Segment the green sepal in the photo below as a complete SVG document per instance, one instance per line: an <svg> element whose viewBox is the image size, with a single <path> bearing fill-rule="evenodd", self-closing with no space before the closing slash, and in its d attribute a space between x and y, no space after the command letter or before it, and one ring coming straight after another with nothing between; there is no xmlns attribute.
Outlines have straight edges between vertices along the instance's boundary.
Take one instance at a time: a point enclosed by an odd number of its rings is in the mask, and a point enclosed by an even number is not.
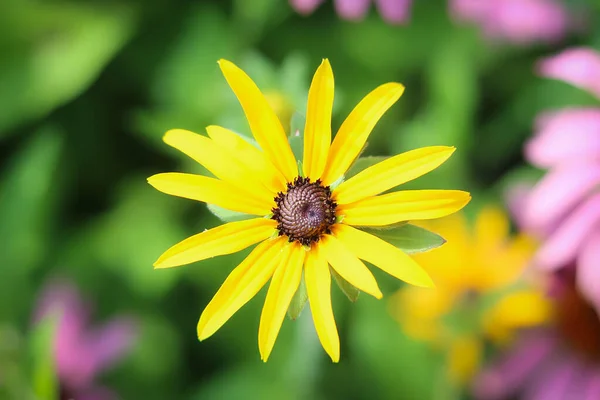
<svg viewBox="0 0 600 400"><path fill-rule="evenodd" d="M52 400L58 400L59 393L58 388L58 379L56 373L56 368L54 354L54 338L60 315L55 313L43 319L34 327L29 336L28 350L29 370L32 388L36 398Z"/></svg>
<svg viewBox="0 0 600 400"><path fill-rule="evenodd" d="M343 175L340 177L335 181L329 185L329 186L332 191L336 188L342 183L344 182L345 178L345 176Z"/></svg>
<svg viewBox="0 0 600 400"><path fill-rule="evenodd" d="M441 246L446 242L444 238L437 234L426 229L407 223L403 223L390 227L385 227L384 229L366 228L364 227L359 229L374 235L391 244L409 254L419 253L431 250Z"/></svg>
<svg viewBox="0 0 600 400"><path fill-rule="evenodd" d="M357 159L349 169L345 175L345 180L349 179L355 175L369 167L370 167L389 158L384 156L369 156L363 157Z"/></svg>
<svg viewBox="0 0 600 400"><path fill-rule="evenodd" d="M351 302L355 302L358 298L360 291L337 273L333 268L330 268L331 273L336 283L340 289L347 297Z"/></svg>
<svg viewBox="0 0 600 400"><path fill-rule="evenodd" d="M308 296L304 279L304 275L303 274L299 286L288 308L287 315L292 320L296 320L300 315L306 304L308 300Z"/></svg>
<svg viewBox="0 0 600 400"><path fill-rule="evenodd" d="M224 222L231 222L244 220L254 218L254 216L249 214L228 210L216 205L212 204L207 204L207 208L211 213Z"/></svg>

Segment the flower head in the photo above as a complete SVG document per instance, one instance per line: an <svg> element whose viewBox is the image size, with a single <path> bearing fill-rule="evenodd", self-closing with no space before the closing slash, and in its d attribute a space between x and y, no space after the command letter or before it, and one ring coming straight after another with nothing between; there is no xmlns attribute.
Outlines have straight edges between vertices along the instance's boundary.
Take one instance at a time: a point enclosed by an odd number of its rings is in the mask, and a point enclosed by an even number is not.
<svg viewBox="0 0 600 400"><path fill-rule="evenodd" d="M58 376L62 392L69 394L68 398L75 397L105 399L111 399L116 398L109 389L101 387L95 385L95 378L99 373L115 364L131 347L135 334L136 328L134 322L128 317L118 317L110 321L102 327L90 329L89 324L89 312L76 288L68 282L58 281L50 284L46 287L39 299L38 307L33 317L37 321L51 315L57 315L58 321L55 336L54 351Z"/></svg>
<svg viewBox="0 0 600 400"><path fill-rule="evenodd" d="M554 275L554 294L551 305L555 316L553 323L546 327L525 332L512 348L499 359L483 370L475 380L474 389L475 399L492 400L510 399L517 395L522 395L526 398L553 399L561 400L576 399L600 399L600 320L596 311L581 295L577 289L571 272Z"/></svg>
<svg viewBox="0 0 600 400"><path fill-rule="evenodd" d="M529 162L541 168L549 168L548 172L527 194L523 210L520 214L522 228L537 235L544 241L533 261L541 269L553 271L574 266L577 270L576 277L581 293L600 309L600 269L597 262L600 252L600 149L600 108L573 108L544 113L538 118L535 135L525 145L525 155ZM589 50L567 50L556 57L542 61L541 72L551 77L563 79L570 83L583 87L595 93L597 89L593 76L600 77L600 55Z"/></svg>
<svg viewBox="0 0 600 400"><path fill-rule="evenodd" d="M448 239L448 243L438 249L416 255L416 259L431 275L438 284L436 291L427 291L414 287L405 287L398 292L392 304L395 316L410 335L433 343L447 352L450 378L462 384L471 377L479 363L483 348L483 340L488 339L501 343L510 338L516 329L538 325L548 319L548 307L542 296L532 288L520 283L523 273L534 250L534 241L523 235L509 237L509 220L502 211L494 207L487 207L480 211L473 226L469 225L463 215L458 214L425 224Z"/></svg>
<svg viewBox="0 0 600 400"><path fill-rule="evenodd" d="M208 338L271 279L260 321L259 334L259 351L264 362L268 359L292 298L304 279L316 330L324 348L334 361L339 360L339 340L331 306L330 285L332 271L360 290L381 299L382 294L373 276L362 260L369 262L395 277L419 286L432 286L431 279L412 258L399 249L358 227L387 226L402 221L435 218L450 214L463 207L471 197L463 191L428 190L381 193L433 170L451 155L455 148L442 146L422 148L391 157L344 180L344 175L359 155L377 121L401 96L405 87L396 83L385 83L367 95L350 114L331 142L331 114L334 92L334 78L329 62L325 59L316 71L309 91L301 161L296 161L282 125L258 88L244 72L229 61L221 60L219 66L245 112L252 133L260 149L238 135L224 128L213 126L207 128L208 137L182 130L171 130L164 137L165 142L190 156L209 170L217 178L179 173L158 174L149 178L149 183L157 189L168 194L201 201L244 214L246 219L225 224L190 237L168 249L155 263L156 268L173 267L236 252L259 243L239 266L234 269L201 315L197 330L200 341Z"/></svg>
<svg viewBox="0 0 600 400"><path fill-rule="evenodd" d="M412 4L412 0L374 0L382 16L388 23L397 24L405 22L410 16L410 11ZM369 10L371 0L334 0L335 9L341 18L353 21L362 20ZM290 0L291 5L300 13L306 15L312 13L324 0Z"/></svg>

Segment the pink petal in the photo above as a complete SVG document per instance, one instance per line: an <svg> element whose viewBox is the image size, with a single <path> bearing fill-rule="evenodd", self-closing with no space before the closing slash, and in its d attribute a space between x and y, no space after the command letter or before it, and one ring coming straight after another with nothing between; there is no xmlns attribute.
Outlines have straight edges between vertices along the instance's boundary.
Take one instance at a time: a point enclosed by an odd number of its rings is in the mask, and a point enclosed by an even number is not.
<svg viewBox="0 0 600 400"><path fill-rule="evenodd" d="M483 22L487 17L491 8L492 3L491 1L473 0L450 0L450 12L453 18L459 21Z"/></svg>
<svg viewBox="0 0 600 400"><path fill-rule="evenodd" d="M521 231L524 227L526 206L532 190L533 183L522 182L518 182L507 189L504 195L505 201L510 214Z"/></svg>
<svg viewBox="0 0 600 400"><path fill-rule="evenodd" d="M308 15L315 11L315 10L324 0L290 0L291 6L299 13L304 15Z"/></svg>
<svg viewBox="0 0 600 400"><path fill-rule="evenodd" d="M402 23L409 19L412 4L412 0L376 0L377 5L378 9L384 20L385 20L389 23Z"/></svg>
<svg viewBox="0 0 600 400"><path fill-rule="evenodd" d="M514 349L499 362L484 370L475 380L473 392L475 398L489 400L502 399L512 395L519 391L530 380L537 370L542 362L544 362L555 349L556 343L555 337L547 331L535 331L523 336Z"/></svg>
<svg viewBox="0 0 600 400"><path fill-rule="evenodd" d="M581 291L592 304L600 311L600 225L599 223L593 233L588 237L579 255L577 269L577 280L578 286Z"/></svg>
<svg viewBox="0 0 600 400"><path fill-rule="evenodd" d="M88 385L93 380L93 372L85 365L88 354L82 344L89 314L88 307L84 304L79 292L74 285L65 280L57 279L47 284L38 301L38 306L34 315L34 320L38 321L46 316L55 315L58 319L54 340L54 351L57 367L57 372L61 380L72 389Z"/></svg>
<svg viewBox="0 0 600 400"><path fill-rule="evenodd" d="M566 50L552 57L545 58L538 63L538 72L543 76L561 80L588 91L600 98L600 53L591 48L580 47Z"/></svg>
<svg viewBox="0 0 600 400"><path fill-rule="evenodd" d="M593 372L592 376L590 378L586 386L585 396L581 400L595 400L600 399L600 369L596 368Z"/></svg>
<svg viewBox="0 0 600 400"><path fill-rule="evenodd" d="M586 108L579 109L568 109L557 112L543 114L537 122L538 133L525 145L525 155L530 163L543 168L555 166L567 162L580 161L586 159L595 160L600 164L600 120L600 109Z"/></svg>
<svg viewBox="0 0 600 400"><path fill-rule="evenodd" d="M576 256L585 240L594 230L600 221L600 194L595 194L578 207L560 226L548 239L534 257L534 262L541 268L549 270L554 270L565 266L575 260Z"/></svg>
<svg viewBox="0 0 600 400"><path fill-rule="evenodd" d="M89 362L93 364L95 371L98 372L110 366L120 359L131 347L136 335L137 329L136 323L130 318L124 317L117 317L109 322L103 327L88 334L86 341L86 345L90 354L89 358Z"/></svg>
<svg viewBox="0 0 600 400"><path fill-rule="evenodd" d="M369 8L370 2L372 0L335 0L335 7L338 14L344 19L356 21L361 20L366 14Z"/></svg>
<svg viewBox="0 0 600 400"><path fill-rule="evenodd" d="M573 164L552 170L531 190L525 206L523 217L524 226L529 230L541 234L547 233L557 225L564 216L585 199L595 186L600 185L600 163L595 164Z"/></svg>
<svg viewBox="0 0 600 400"><path fill-rule="evenodd" d="M484 30L489 37L502 39L521 44L526 44L537 41L553 42L561 39L565 34L568 23L567 13L563 5L553 0L497 0L492 2L492 8L489 12L483 26Z"/></svg>
<svg viewBox="0 0 600 400"><path fill-rule="evenodd" d="M569 389L571 385L582 371L578 364L571 359L564 356L555 355L554 360L556 364L545 365L533 384L529 386L523 397L526 400L564 400L570 398L569 393Z"/></svg>

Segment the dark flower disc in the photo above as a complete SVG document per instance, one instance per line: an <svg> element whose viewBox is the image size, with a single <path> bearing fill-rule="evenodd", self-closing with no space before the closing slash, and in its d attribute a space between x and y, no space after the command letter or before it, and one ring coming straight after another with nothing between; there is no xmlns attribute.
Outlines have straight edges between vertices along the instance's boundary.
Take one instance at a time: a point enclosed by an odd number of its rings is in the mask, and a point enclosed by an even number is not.
<svg viewBox="0 0 600 400"><path fill-rule="evenodd" d="M331 233L330 228L335 222L336 218L335 211L337 204L331 199L331 191L329 186L322 186L320 180L311 183L309 178L297 177L292 183L288 183L286 192L279 192L275 198L276 207L272 209L273 214L272 218L278 222L279 235L286 235L290 242L297 241L305 245L318 241L323 234Z"/></svg>

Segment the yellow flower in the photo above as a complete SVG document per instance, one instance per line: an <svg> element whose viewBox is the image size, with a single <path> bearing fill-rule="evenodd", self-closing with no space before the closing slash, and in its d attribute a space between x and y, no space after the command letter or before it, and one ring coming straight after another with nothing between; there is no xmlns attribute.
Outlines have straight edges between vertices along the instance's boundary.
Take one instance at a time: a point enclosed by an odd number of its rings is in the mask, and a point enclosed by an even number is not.
<svg viewBox="0 0 600 400"><path fill-rule="evenodd" d="M446 348L448 352L448 361L451 378L459 382L468 380L479 364L484 338L500 343L510 338L516 329L535 326L546 322L550 316L550 308L541 291L523 281L523 274L535 249L535 243L522 233L510 238L508 218L502 211L493 207L487 207L480 211L472 229L461 213L421 225L440 233L448 242L439 248L426 253L415 255L415 259L431 275L437 286L436 291L424 291L414 287L404 287L395 295L391 305L395 316L410 335ZM457 327L457 320L466 325Z"/></svg>
<svg viewBox="0 0 600 400"><path fill-rule="evenodd" d="M402 221L435 218L453 213L468 203L470 196L467 192L436 190L403 191L379 195L390 189L435 169L451 155L455 148L440 146L423 148L400 154L368 168L340 184L346 172L359 155L377 121L401 97L404 87L397 83L386 83L371 92L357 105L342 125L331 144L331 115L334 92L334 78L329 62L324 59L314 75L308 97L302 162L297 164L281 123L256 85L243 71L229 61L220 60L219 65L228 83L240 102L260 150L236 134L224 128L213 126L207 128L208 137L182 130L171 130L163 137L166 143L188 155L208 169L216 178L180 173L165 173L152 176L147 181L157 189L168 194L200 201L257 217L225 224L190 237L168 249L154 264L156 268L173 267L239 251L260 242L240 265L233 270L201 315L197 329L199 340L207 339L271 279L260 320L258 342L262 361L268 359L293 296L304 278L314 323L321 343L334 362L339 361L339 339L332 310L330 293L331 277L330 268L355 287L378 298L383 297L375 279L362 260L372 263L392 276L418 286L432 287L432 280L412 258L397 248L354 226L385 226Z"/></svg>

